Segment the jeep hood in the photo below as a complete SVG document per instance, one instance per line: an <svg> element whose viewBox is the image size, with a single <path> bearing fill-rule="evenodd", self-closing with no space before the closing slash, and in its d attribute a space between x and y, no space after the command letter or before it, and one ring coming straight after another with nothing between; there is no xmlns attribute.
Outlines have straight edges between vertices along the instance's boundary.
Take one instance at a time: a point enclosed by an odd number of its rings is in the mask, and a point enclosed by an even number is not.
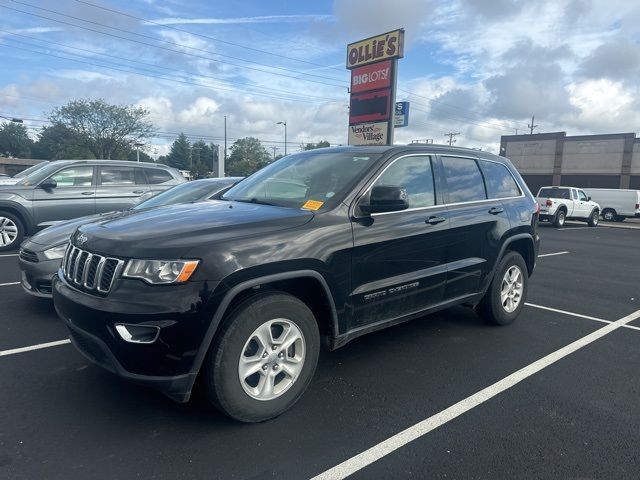
<svg viewBox="0 0 640 480"><path fill-rule="evenodd" d="M168 206L141 212L134 215L126 216L84 225L79 228L75 238L82 233L86 239L82 246L91 252L120 257L151 258L186 258L193 247L206 248L227 240L252 236L260 237L274 231L280 231L302 225L313 219L314 213L305 210L231 201L210 201L212 202Z"/></svg>

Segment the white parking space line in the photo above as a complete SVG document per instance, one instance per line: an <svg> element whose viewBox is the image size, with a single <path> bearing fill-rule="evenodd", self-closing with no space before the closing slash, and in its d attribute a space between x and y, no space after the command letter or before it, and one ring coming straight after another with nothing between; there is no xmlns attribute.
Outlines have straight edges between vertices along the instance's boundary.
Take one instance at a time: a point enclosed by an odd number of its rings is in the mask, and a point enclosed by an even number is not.
<svg viewBox="0 0 640 480"><path fill-rule="evenodd" d="M5 255L0 255L0 258L5 257L16 257L20 255L18 254L3 254Z"/></svg>
<svg viewBox="0 0 640 480"><path fill-rule="evenodd" d="M544 254L538 255L538 258L545 257L560 255L567 254L571 252L565 251L561 251L563 252L559 252Z"/></svg>
<svg viewBox="0 0 640 480"><path fill-rule="evenodd" d="M567 311L544 306L526 302L525 305L531 307L567 315L594 321L602 323L610 324L615 322L607 320L590 316ZM623 328L631 329L640 331L640 327L638 327L631 325L622 325Z"/></svg>
<svg viewBox="0 0 640 480"><path fill-rule="evenodd" d="M316 476L311 480L339 480L347 477L388 455L396 450L421 437L514 386L531 376L610 333L640 317L640 310L607 325L538 360L438 413L400 432L357 455L330 469Z"/></svg>
<svg viewBox="0 0 640 480"><path fill-rule="evenodd" d="M572 231L576 230L589 229L596 230L595 228L591 227L572 227L570 228L556 228L557 231Z"/></svg>
<svg viewBox="0 0 640 480"><path fill-rule="evenodd" d="M19 282L11 282L9 283L0 283L0 287L7 286L18 285L21 283Z"/></svg>
<svg viewBox="0 0 640 480"><path fill-rule="evenodd" d="M42 349L63 345L71 343L69 339L60 340L46 343L39 344L18 348L2 351L0 351L0 356L5 356L10 355L32 351Z"/></svg>

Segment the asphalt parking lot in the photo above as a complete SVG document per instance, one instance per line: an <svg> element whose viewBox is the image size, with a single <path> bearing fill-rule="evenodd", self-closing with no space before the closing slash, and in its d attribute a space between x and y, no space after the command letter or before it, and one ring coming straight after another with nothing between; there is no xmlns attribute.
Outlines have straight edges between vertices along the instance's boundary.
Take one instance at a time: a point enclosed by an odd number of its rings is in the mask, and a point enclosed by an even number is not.
<svg viewBox="0 0 640 480"><path fill-rule="evenodd" d="M255 425L241 425L209 409L197 397L190 405L179 405L155 392L125 382L91 364L67 343L36 349L24 349L68 338L50 303L26 296L18 284L17 257L10 253L0 257L0 478L15 479L159 478L254 479L342 478L349 473L355 478L637 478L640 459L640 228L587 228L573 223L562 230L541 226L541 256L531 282L527 305L517 322L505 328L485 326L471 310L459 307L360 338L334 352L324 353L309 391L292 410L272 421Z"/></svg>

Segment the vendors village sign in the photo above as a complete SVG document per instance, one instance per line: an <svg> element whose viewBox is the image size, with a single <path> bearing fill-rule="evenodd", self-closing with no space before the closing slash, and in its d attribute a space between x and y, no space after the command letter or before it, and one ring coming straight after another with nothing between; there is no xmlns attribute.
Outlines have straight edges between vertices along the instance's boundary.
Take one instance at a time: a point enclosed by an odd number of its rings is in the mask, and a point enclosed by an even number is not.
<svg viewBox="0 0 640 480"><path fill-rule="evenodd" d="M351 69L351 88L349 122L349 132L348 136L350 145L393 145L393 123L397 74L397 59L404 57L404 29L399 29L394 31L368 38L348 45L347 50L347 69Z"/></svg>

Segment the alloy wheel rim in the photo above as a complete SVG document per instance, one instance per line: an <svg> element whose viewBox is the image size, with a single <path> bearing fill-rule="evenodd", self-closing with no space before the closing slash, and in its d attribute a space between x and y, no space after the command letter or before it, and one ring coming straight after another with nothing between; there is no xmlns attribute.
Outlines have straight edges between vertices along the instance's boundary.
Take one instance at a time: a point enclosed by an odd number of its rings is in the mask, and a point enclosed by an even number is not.
<svg viewBox="0 0 640 480"><path fill-rule="evenodd" d="M0 246L4 247L10 245L14 242L18 235L18 228L15 222L9 218L0 216Z"/></svg>
<svg viewBox="0 0 640 480"><path fill-rule="evenodd" d="M270 320L262 324L252 333L242 349L238 365L238 374L240 382L245 393L256 400L267 401L277 398L289 390L299 377L303 369L306 351L303 333L295 323L287 319L280 318Z"/></svg>
<svg viewBox="0 0 640 480"><path fill-rule="evenodd" d="M514 265L507 269L503 277L501 285L501 302L502 306L507 313L511 313L515 311L521 303L524 289L523 280L523 274L521 270L518 266Z"/></svg>
<svg viewBox="0 0 640 480"><path fill-rule="evenodd" d="M564 224L565 218L564 214L561 211L559 214L559 224L562 225Z"/></svg>
<svg viewBox="0 0 640 480"><path fill-rule="evenodd" d="M596 225L598 224L599 219L597 214L595 212L593 215L593 224Z"/></svg>

